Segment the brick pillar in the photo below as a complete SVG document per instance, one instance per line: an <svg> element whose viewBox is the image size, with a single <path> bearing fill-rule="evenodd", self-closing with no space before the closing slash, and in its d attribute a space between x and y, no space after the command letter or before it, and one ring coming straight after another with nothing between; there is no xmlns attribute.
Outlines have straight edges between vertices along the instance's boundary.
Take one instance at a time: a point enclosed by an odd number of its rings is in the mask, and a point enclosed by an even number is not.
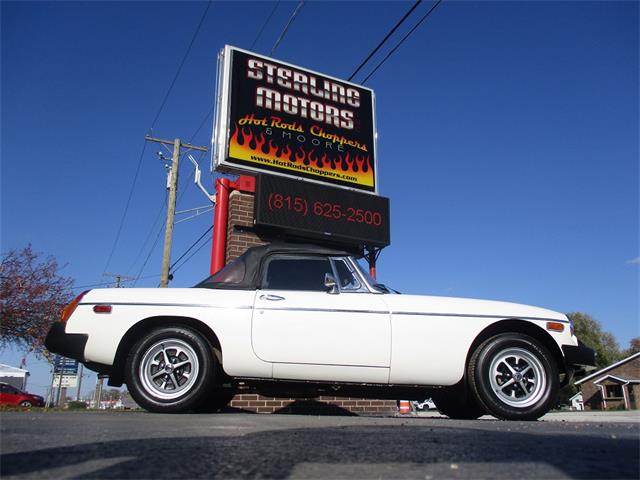
<svg viewBox="0 0 640 480"><path fill-rule="evenodd" d="M345 410L354 414L361 413L372 414L392 414L396 412L396 400L377 400L331 397L320 397L316 399L288 399L265 397L253 394L243 394L235 396L230 405L234 407L259 413L272 413L276 412L289 413L328 414L337 414ZM226 264L242 254L249 247L261 245L268 243L270 239L258 236L252 232L239 230L235 227L253 227L253 215L254 195L235 190L230 194L229 205L226 256Z"/></svg>

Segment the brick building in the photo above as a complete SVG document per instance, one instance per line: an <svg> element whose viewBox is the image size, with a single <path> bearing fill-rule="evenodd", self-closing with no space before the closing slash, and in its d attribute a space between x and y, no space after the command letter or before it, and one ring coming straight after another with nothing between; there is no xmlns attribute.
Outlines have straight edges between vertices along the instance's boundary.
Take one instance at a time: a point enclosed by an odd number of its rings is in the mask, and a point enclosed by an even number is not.
<svg viewBox="0 0 640 480"><path fill-rule="evenodd" d="M589 375L576 382L582 393L585 410L613 410L617 409L632 410L639 409L640 405L640 352L639 352L596 372Z"/></svg>
<svg viewBox="0 0 640 480"><path fill-rule="evenodd" d="M325 414L348 413L389 414L397 412L396 400L378 400L330 397L320 397L316 399L288 399L265 397L253 394L252 395L240 394L233 398L230 407L262 413L296 413ZM242 254L247 248L271 242L274 238L255 233L253 228L254 198L253 194L235 190L230 193L229 200L225 263L228 263Z"/></svg>

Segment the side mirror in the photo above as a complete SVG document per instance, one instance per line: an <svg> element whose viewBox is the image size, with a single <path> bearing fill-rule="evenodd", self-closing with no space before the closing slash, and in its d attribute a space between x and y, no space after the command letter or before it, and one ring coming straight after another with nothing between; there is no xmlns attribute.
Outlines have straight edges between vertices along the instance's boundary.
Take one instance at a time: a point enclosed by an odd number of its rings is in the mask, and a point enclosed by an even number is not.
<svg viewBox="0 0 640 480"><path fill-rule="evenodd" d="M330 294L338 294L339 292L336 280L335 279L332 274L326 273L325 272L324 283L325 287L327 288L327 292Z"/></svg>

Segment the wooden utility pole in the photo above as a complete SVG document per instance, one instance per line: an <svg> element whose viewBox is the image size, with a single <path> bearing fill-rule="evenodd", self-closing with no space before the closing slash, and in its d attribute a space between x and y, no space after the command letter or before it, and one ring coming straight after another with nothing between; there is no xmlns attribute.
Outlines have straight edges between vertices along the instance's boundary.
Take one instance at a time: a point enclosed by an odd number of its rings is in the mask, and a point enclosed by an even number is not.
<svg viewBox="0 0 640 480"><path fill-rule="evenodd" d="M168 184L169 194L165 234L160 287L164 288L168 286L172 239L175 211L178 180L179 159L182 147L191 150L196 150L205 152L209 150L205 147L200 147L181 143L180 139L176 138L172 143L172 141L151 137L147 135L144 139L151 141L167 145L173 145L172 163L168 175Z"/></svg>

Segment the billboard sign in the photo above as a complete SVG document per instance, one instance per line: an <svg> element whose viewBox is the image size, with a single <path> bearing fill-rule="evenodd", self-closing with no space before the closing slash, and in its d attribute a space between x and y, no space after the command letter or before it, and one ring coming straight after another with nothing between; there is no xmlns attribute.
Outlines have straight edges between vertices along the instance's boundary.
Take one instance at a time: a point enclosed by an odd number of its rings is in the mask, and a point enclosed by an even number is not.
<svg viewBox="0 0 640 480"><path fill-rule="evenodd" d="M52 387L57 388L77 388L78 380L78 375L61 375L57 374L53 376Z"/></svg>
<svg viewBox="0 0 640 480"><path fill-rule="evenodd" d="M384 247L390 244L389 198L329 187L324 185L305 183L279 176L267 175L260 175L257 182L254 206L254 218L257 226L272 227L300 237L322 239L350 245Z"/></svg>
<svg viewBox="0 0 640 480"><path fill-rule="evenodd" d="M58 355L54 356L54 374L77 374L78 370L78 361L73 359L68 358Z"/></svg>
<svg viewBox="0 0 640 480"><path fill-rule="evenodd" d="M222 67L219 71L216 122L213 140L214 164L216 170L234 172L264 172L377 194L374 103L373 90L364 87L230 46L226 46L221 54Z"/></svg>

